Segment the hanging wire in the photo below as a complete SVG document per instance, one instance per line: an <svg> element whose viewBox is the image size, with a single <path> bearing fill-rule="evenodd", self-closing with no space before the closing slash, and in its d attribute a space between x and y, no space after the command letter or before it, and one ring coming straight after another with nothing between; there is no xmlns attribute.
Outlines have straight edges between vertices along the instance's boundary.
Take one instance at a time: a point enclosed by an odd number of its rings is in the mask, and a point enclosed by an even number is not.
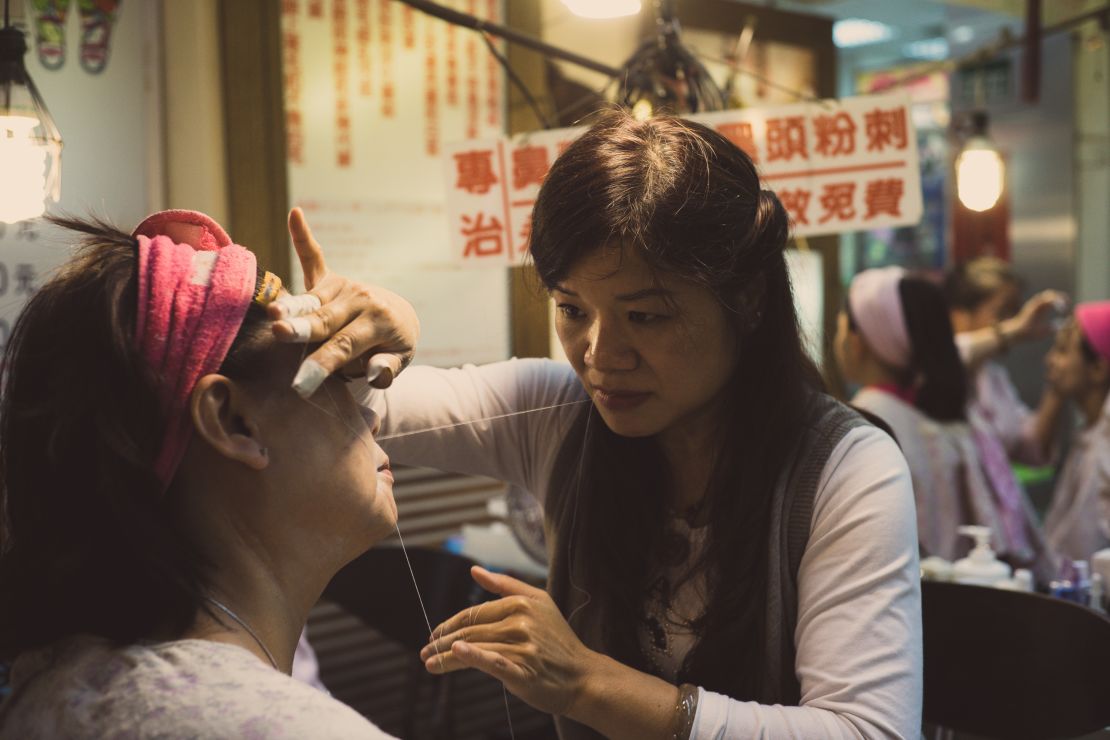
<svg viewBox="0 0 1110 740"><path fill-rule="evenodd" d="M738 74L751 78L770 88L774 89L789 95L798 100L806 102L824 102L824 99L809 92L778 83L768 77L743 66L737 61L709 54L698 52L698 56L703 60L725 65L731 70Z"/></svg>
<svg viewBox="0 0 1110 740"><path fill-rule="evenodd" d="M489 51L503 68L511 81L519 90L541 123L544 129L550 129L554 128L551 121L541 108L528 87L511 66L508 60L496 47L489 33L484 31L480 34Z"/></svg>

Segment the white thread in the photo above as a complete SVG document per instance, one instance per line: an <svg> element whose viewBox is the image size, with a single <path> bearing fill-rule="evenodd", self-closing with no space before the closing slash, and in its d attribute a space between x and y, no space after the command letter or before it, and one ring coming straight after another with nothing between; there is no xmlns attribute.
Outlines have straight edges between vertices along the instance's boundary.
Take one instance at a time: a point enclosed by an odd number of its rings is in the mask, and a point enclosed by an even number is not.
<svg viewBox="0 0 1110 740"><path fill-rule="evenodd" d="M460 426L468 425L526 414L535 413L548 410L590 402L589 398L531 409L458 422L423 429L377 437L377 441L383 441L448 429Z"/></svg>
<svg viewBox="0 0 1110 740"><path fill-rule="evenodd" d="M577 591L585 595L585 601L573 610L567 617L567 622L569 626L572 620L578 613L592 602L592 597L590 593L575 582L573 562L573 536L575 528L583 468L593 407L591 406L587 411L587 416L577 472L571 522L567 538L568 548L567 557L568 579L571 586Z"/></svg>
<svg viewBox="0 0 1110 740"><path fill-rule="evenodd" d="M415 590L433 648L442 665L442 659L436 643L432 638L432 630L427 612L415 576L399 526L399 516L395 521L395 529ZM342 416L339 407L331 393L330 389L325 383L324 388L334 409L335 413L331 413L321 406L313 402L309 397L304 397L305 401L325 414L335 418L348 427L353 436L366 447L372 454L372 450L360 432Z"/></svg>
<svg viewBox="0 0 1110 740"><path fill-rule="evenodd" d="M589 402L590 398L569 402L488 417L378 438L384 440L430 432L465 425L554 409ZM395 522L395 529L418 600L433 649L442 666L442 659L412 566L403 540L398 518ZM339 407L326 384L324 388L335 410L334 414L312 401L310 397L303 395L303 400L313 407L345 424L356 439L369 449L369 445L363 437L339 412ZM574 507L572 512L571 533L573 533L577 511L578 493L580 489L582 468L581 464L585 455L585 447L592 411L592 407L588 412L579 467L577 474ZM501 681L507 722L511 740L515 740L515 736L508 697L507 687ZM571 586L586 595L586 601L571 614L570 619L582 608L589 604L592 598L588 592L577 585L573 579L573 570L570 571ZM475 622L486 602L481 602L475 611L472 606L471 617L471 626ZM302 352L302 365L307 351L306 345Z"/></svg>

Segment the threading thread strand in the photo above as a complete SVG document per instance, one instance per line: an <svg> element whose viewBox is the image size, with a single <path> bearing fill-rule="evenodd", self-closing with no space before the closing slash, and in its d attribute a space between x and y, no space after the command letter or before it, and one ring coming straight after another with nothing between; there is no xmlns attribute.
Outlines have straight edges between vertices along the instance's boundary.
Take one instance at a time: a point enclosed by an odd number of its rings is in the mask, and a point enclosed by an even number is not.
<svg viewBox="0 0 1110 740"><path fill-rule="evenodd" d="M420 587L416 585L416 575L413 567L412 560L408 559L408 551L405 547L405 541L401 534L400 516L393 522L393 529L397 534L397 540L401 545L401 553L405 558L405 563L408 567L408 574L413 580L413 588L416 592L416 601L420 602L420 609L424 616L424 624L427 628L427 639L432 642L432 648L435 652L435 657L440 659L440 649L432 639L432 620L427 618L427 611L424 607L424 598L421 594ZM362 436L339 412L339 405L337 405L330 389L325 384L324 389L335 410L334 414L319 404L313 403L311 398L305 398L304 401L311 406L318 408L325 414L340 420L354 436L368 450L370 446Z"/></svg>
<svg viewBox="0 0 1110 740"><path fill-rule="evenodd" d="M578 468L576 474L575 492L572 507L572 517L567 537L568 579L571 586L577 591L585 595L585 601L573 610L567 617L567 622L570 626L574 617L583 609L591 603L592 597L590 593L575 582L573 554L573 538L575 530L583 469L589 436L590 422L592 417L593 405L587 409L587 415L583 437Z"/></svg>
<svg viewBox="0 0 1110 740"><path fill-rule="evenodd" d="M588 398L541 407L506 413L492 416L440 425L424 429L398 433L377 437L378 442L449 429L461 426L471 425L487 421L497 420L517 416L539 412L591 402Z"/></svg>
<svg viewBox="0 0 1110 740"><path fill-rule="evenodd" d="M431 642L437 658L442 659L437 643L433 638L430 621L403 538L399 525L399 517L395 522L395 530L408 569ZM369 445L360 432L340 413L339 408L330 390L325 384L324 388L333 407L334 413L308 398L303 399L310 405L326 415L334 417L345 425L355 438L371 452ZM559 404L539 409L534 409L491 417L477 420L450 425L440 428L445 428L512 416L566 406L583 401ZM515 733L512 720L507 688L501 681L507 723L511 740L515 740ZM480 613L483 604L479 605L477 613L472 613L472 620ZM302 363L307 350L307 345L302 353ZM393 435L397 436L409 436L407 435ZM430 429L422 431L434 431ZM411 432L415 434L421 432Z"/></svg>

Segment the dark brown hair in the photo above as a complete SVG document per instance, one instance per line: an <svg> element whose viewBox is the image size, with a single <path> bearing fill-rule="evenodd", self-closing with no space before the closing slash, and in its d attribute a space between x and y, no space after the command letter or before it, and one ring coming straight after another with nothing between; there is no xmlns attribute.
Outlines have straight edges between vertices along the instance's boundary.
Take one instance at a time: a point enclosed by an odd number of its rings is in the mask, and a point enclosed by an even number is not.
<svg viewBox="0 0 1110 740"><path fill-rule="evenodd" d="M789 231L788 215L774 194L763 189L751 158L719 133L697 123L666 116L640 122L620 111L609 111L559 157L546 178L534 208L531 253L541 278L549 288L562 281L577 262L601 246L619 244L637 251L657 273L690 279L710 289L733 318L741 356L723 392L720 446L707 496L709 537L704 562L710 588L707 612L697 622L699 641L682 668L680 679L742 699L757 697L762 672L763 614L767 587L769 506L775 482L798 434L806 399L822 383L803 349L784 253ZM654 438L620 438L597 419L588 425L588 406L563 442L547 502L549 521L562 522L569 507L576 506L574 532L556 532L562 558L590 565L577 574L591 599L573 623L600 625L606 650L619 660L651 672L637 640L642 611L663 556L671 479Z"/></svg>
<svg viewBox="0 0 1110 740"><path fill-rule="evenodd" d="M899 282L898 288L911 348L910 366L903 368L887 368L896 375L896 382L902 387L915 389L915 406L926 415L938 421L966 421L968 382L965 368L960 358L948 309L941 288L927 278L916 275L908 275ZM844 308L851 331L859 333L859 326L849 302L845 301Z"/></svg>
<svg viewBox="0 0 1110 740"><path fill-rule="evenodd" d="M123 643L158 634L177 636L190 625L201 602L207 566L173 513L178 492L173 486L164 494L152 468L165 423L157 403L156 378L135 347L134 331L137 305L137 242L105 222L55 218L54 223L82 235L76 253L30 300L18 318L3 357L0 409L0 660L75 633L97 634ZM220 371L233 376L255 374L265 333L265 312L252 306Z"/></svg>
<svg viewBox="0 0 1110 740"><path fill-rule="evenodd" d="M974 311L1004 287L1011 286L1019 291L1023 289L1023 284L1010 263L995 257L980 257L958 265L950 269L944 280L943 293L949 307L955 309Z"/></svg>

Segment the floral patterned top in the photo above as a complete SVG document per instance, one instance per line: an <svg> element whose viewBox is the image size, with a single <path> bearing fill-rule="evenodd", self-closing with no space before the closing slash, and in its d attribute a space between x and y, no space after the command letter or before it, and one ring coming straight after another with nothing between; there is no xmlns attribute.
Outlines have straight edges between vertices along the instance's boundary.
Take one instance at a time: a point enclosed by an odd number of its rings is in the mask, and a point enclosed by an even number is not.
<svg viewBox="0 0 1110 740"><path fill-rule="evenodd" d="M194 639L116 647L100 637L76 636L18 657L12 668L12 693L0 706L0 739L32 740L54 738L121 740L152 738L239 738L253 740L288 738L353 738L379 740L390 737L349 707L318 690L275 670L239 646Z"/></svg>

